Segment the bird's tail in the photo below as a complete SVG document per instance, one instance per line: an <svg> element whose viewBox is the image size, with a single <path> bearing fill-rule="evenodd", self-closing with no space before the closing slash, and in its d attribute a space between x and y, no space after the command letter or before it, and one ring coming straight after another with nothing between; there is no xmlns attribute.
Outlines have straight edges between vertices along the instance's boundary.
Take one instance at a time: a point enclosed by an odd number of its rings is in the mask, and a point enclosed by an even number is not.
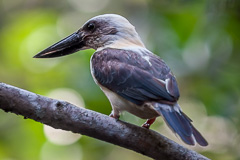
<svg viewBox="0 0 240 160"><path fill-rule="evenodd" d="M209 144L208 143L197 129L191 124L192 120L185 114L181 111L180 107L177 103L173 106L172 106L165 104L156 103L154 108L163 118L170 129L176 134L187 144L191 145L195 145L196 141L199 145L203 146L207 146Z"/></svg>

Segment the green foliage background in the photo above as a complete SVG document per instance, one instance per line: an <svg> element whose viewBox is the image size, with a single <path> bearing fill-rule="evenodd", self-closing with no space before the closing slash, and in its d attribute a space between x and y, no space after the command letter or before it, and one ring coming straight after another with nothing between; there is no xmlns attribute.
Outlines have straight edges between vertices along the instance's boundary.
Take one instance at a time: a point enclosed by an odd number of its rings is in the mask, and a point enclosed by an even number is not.
<svg viewBox="0 0 240 160"><path fill-rule="evenodd" d="M225 160L240 159L240 138L239 133L240 127L240 83L240 1L234 0L205 0L201 1L179 0L125 0L121 1L113 0L65 0L54 0L50 1L44 0L0 0L0 81L46 96L54 90L61 88L71 89L72 93L81 99L80 95L84 100L86 108L106 114L110 114L111 108L107 99L92 79L89 69L89 61L94 50L81 51L72 55L55 59L33 59L32 57L40 51L77 30L85 21L94 16L106 13L115 13L125 16L136 28L148 49L163 58L172 69L178 80L181 93L180 104L185 112L193 119L195 125L209 141L210 145L205 148L187 146L212 159ZM63 160L118 160L150 159L146 157L119 147L84 136L74 143L69 145L57 145L51 142L44 134L43 125L31 120L26 120L22 117L0 111L0 160L50 160L54 159ZM165 126L160 117L152 128L182 144ZM145 121L125 113L120 119L139 125Z"/></svg>

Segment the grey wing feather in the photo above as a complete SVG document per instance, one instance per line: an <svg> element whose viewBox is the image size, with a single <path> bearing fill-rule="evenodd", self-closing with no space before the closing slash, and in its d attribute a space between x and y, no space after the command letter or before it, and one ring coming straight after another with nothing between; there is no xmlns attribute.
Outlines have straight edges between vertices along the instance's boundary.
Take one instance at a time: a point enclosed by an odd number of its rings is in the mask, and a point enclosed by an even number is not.
<svg viewBox="0 0 240 160"><path fill-rule="evenodd" d="M138 63L134 62L134 59L129 59L123 56L127 54L122 53L120 58L115 56L117 55L112 56L112 52L105 54L100 54L92 58L93 72L96 79L101 85L107 88L135 104L140 105L145 102L152 101L161 101L174 102L178 99L179 95L177 84L174 77L170 74L170 70L164 74L159 74L158 68L154 68L154 60L152 66L146 65L142 63ZM169 79L168 83L165 83L164 80L158 80L163 76ZM142 60L139 56L137 60ZM134 58L134 54L130 57ZM166 66L160 66L163 67L168 67ZM145 68L142 67L145 66Z"/></svg>

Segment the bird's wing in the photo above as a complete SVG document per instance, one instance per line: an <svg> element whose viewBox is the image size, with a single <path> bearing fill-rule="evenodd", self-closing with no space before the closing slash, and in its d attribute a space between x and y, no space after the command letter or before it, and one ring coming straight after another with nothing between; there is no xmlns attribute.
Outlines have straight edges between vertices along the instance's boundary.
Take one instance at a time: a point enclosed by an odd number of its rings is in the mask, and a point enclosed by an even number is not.
<svg viewBox="0 0 240 160"><path fill-rule="evenodd" d="M177 84L175 79L170 70L162 60L160 65L154 63L160 63L155 60L151 60L151 58L159 58L155 56L149 57L148 62L143 58L136 54L122 51L122 54L115 54L120 50L115 51L111 50L106 52L100 53L96 53L92 58L92 64L93 74L98 83L121 96L126 99L138 105L151 101L160 102L173 103L177 101L179 94ZM161 71L166 70L163 72Z"/></svg>

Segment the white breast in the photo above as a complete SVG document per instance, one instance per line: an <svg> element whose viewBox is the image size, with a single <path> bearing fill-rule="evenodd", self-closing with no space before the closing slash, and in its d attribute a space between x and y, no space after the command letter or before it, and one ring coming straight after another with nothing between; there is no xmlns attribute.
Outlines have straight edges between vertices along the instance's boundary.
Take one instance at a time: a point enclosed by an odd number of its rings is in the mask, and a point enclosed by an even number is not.
<svg viewBox="0 0 240 160"><path fill-rule="evenodd" d="M121 112L124 111L126 111L130 113L143 119L150 119L159 116L159 114L151 107L153 107L151 103L147 103L143 105L139 106L123 98L115 93L104 87L100 85L101 90L103 91L109 100L111 104L113 110Z"/></svg>

